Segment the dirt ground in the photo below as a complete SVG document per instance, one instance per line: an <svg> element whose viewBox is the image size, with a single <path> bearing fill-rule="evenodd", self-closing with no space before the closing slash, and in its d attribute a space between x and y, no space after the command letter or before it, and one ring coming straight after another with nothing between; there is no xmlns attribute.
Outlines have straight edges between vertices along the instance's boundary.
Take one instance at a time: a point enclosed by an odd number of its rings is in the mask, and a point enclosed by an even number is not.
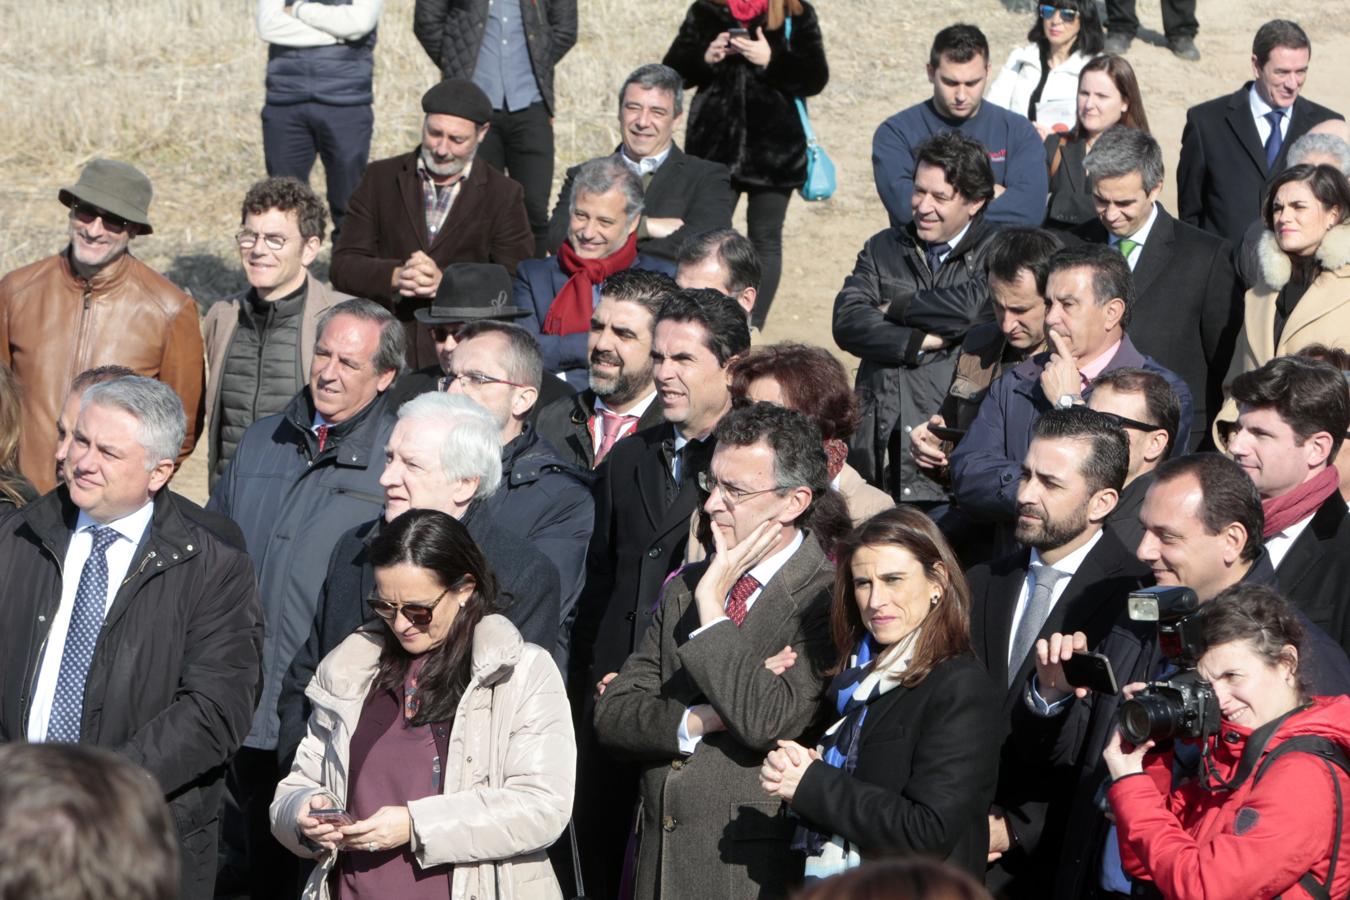
<svg viewBox="0 0 1350 900"><path fill-rule="evenodd" d="M116 7L107 0L72 0L53 18L52 8L0 0L7 36L0 44L0 245L0 272L52 253L62 245L64 219L55 199L58 186L73 182L85 160L104 154L144 166L156 183L155 234L132 245L139 255L205 300L223 296L242 285L231 246L239 200L250 181L263 175L258 120L265 55L247 14L202 0L143 0ZM930 94L923 67L933 32L955 20L979 24L991 40L995 73L1013 47L1023 44L1033 14L1007 12L998 0L947 3L910 0L816 0L831 69L830 85L810 106L814 128L838 168L840 191L828 202L791 201L785 230L783 283L761 341L801 340L829 346L831 302L864 241L887 223L873 187L870 162L871 133L884 118ZM1271 18L1294 15L1309 33L1314 47L1306 97L1345 111L1350 104L1350 29L1345 2L1284 4L1266 0L1201 0L1200 63L1177 62L1162 43L1158 4L1144 0L1139 5L1144 28L1128 55L1139 76L1151 124L1164 149L1169 173L1175 168L1186 107L1234 90L1250 76L1250 40L1258 25ZM630 69L662 57L687 8L683 2L580 0L581 38L560 66L556 172L616 146L615 90ZM386 0L376 61L376 128L372 159L402 151L416 142L419 96L436 74L411 35L412 0ZM196 454L175 479L175 489L199 501L206 497L204 452ZM1167 184L1163 201L1173 209L1174 188ZM322 191L322 172L316 167L314 185Z"/></svg>

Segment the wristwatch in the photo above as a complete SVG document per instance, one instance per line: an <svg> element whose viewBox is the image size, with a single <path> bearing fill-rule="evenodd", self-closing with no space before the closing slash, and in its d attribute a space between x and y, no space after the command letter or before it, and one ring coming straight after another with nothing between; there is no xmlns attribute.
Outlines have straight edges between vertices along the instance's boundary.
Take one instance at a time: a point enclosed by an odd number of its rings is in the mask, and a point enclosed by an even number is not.
<svg viewBox="0 0 1350 900"><path fill-rule="evenodd" d="M1056 407L1060 409L1069 409L1077 405L1082 405L1084 402L1081 396L1073 394L1061 394L1056 403Z"/></svg>

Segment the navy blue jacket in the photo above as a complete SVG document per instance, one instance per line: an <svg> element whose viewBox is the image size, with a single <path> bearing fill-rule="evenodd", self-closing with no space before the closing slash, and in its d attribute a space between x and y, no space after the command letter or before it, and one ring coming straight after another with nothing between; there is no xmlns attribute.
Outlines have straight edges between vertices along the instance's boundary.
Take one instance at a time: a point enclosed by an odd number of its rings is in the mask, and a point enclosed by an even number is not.
<svg viewBox="0 0 1350 900"><path fill-rule="evenodd" d="M540 259L527 259L520 262L516 270L514 301L517 307L528 311L527 315L518 319L516 323L532 333L541 345L546 373L565 373L567 382L579 391L588 388L588 330L566 335L544 335L541 330L554 300L571 276L563 272L556 257ZM660 272L675 277L675 263L639 252L631 267Z"/></svg>
<svg viewBox="0 0 1350 900"><path fill-rule="evenodd" d="M273 106L315 102L338 106L363 106L373 104L373 55L378 29L372 29L363 36L331 45L312 47L291 47L270 43L265 83L267 104ZM331 6L349 5L351 0L309 0Z"/></svg>
<svg viewBox="0 0 1350 900"><path fill-rule="evenodd" d="M972 517L984 521L1010 523L1016 514L1016 497L1022 464L1030 444L1035 423L1042 413L1053 408L1053 401L1045 396L1040 385L1040 376L1051 355L1047 351L1019 364L994 382L969 430L949 458L953 493L959 506ZM1188 434L1193 413L1192 395L1186 384L1179 376L1139 353L1127 335L1105 371L1128 367L1141 368L1158 373L1172 386L1181 402L1180 435ZM1185 452L1179 441L1177 450ZM1090 387L1083 395L1090 396Z"/></svg>

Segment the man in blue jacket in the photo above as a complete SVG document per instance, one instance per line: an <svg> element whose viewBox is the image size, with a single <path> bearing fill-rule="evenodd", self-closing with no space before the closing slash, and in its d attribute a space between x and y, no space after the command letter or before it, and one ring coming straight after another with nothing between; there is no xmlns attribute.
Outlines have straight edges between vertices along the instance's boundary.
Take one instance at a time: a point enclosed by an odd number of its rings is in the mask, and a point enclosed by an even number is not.
<svg viewBox="0 0 1350 900"><path fill-rule="evenodd" d="M995 181L995 196L986 213L992 224L1038 226L1044 221L1048 182L1043 143L1033 125L1024 117L982 101L989 74L989 46L985 36L975 25L955 24L941 30L934 39L926 72L934 89L932 98L895 114L880 125L873 138L873 169L878 192L896 228L910 222L915 167L914 150L923 141L936 133L956 131L980 142L987 149Z"/></svg>

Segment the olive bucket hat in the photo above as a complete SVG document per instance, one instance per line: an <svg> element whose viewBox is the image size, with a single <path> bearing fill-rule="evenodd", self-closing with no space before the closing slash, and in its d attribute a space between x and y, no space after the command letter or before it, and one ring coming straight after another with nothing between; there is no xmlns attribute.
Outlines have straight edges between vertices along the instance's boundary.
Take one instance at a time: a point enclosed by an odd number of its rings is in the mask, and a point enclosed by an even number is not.
<svg viewBox="0 0 1350 900"><path fill-rule="evenodd" d="M151 182L145 174L129 164L101 158L92 160L83 168L76 184L61 189L58 196L61 203L70 208L78 201L140 225L139 234L153 233L147 213L153 194Z"/></svg>

